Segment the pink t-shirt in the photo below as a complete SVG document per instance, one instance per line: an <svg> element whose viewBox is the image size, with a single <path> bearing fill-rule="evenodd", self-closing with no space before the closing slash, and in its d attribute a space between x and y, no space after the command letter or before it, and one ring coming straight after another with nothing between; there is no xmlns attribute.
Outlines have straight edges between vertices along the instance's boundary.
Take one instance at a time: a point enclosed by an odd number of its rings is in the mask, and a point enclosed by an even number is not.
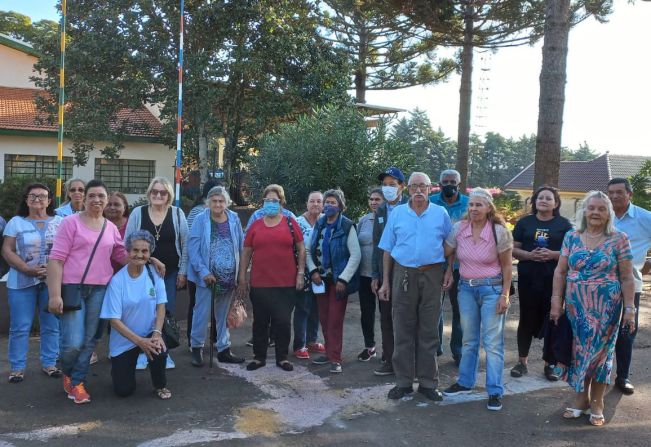
<svg viewBox="0 0 651 447"><path fill-rule="evenodd" d="M472 228L469 221L463 220L455 224L446 241L449 246L456 248L456 257L459 263L459 272L461 277L465 279L475 279L495 277L501 274L501 266L499 261L498 254L512 248L512 237L510 232L504 227L498 224L495 225L498 243L496 247L490 221L486 223L477 242L472 239Z"/></svg>
<svg viewBox="0 0 651 447"><path fill-rule="evenodd" d="M63 284L73 284L80 283L92 251L101 230L89 229L81 220L78 213L64 218L56 234L50 255L50 259L63 261ZM124 247L122 238L116 226L111 222L107 220L105 230L101 240L97 247L84 283L92 285L107 285L113 274L112 259L119 263L124 263L127 258L127 253Z"/></svg>

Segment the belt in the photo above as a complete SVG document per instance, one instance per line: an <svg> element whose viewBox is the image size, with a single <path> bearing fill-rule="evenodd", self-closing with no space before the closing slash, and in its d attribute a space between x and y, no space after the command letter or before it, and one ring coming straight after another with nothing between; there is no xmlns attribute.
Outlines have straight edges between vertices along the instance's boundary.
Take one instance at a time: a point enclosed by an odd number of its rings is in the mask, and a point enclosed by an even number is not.
<svg viewBox="0 0 651 447"><path fill-rule="evenodd" d="M432 263L434 264L429 264L417 267L412 267L400 266L407 270L413 270L421 272L424 272L432 269L442 265L444 263Z"/></svg>
<svg viewBox="0 0 651 447"><path fill-rule="evenodd" d="M503 283L503 279L500 277L489 277L491 278L468 279L464 278L460 278L460 281L465 283L472 287L486 285L500 285Z"/></svg>

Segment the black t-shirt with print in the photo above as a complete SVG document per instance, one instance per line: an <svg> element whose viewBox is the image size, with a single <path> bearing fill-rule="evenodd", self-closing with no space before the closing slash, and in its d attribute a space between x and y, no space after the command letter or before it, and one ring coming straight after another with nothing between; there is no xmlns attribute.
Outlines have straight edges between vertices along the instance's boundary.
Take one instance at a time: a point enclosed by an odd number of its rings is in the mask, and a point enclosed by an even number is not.
<svg viewBox="0 0 651 447"><path fill-rule="evenodd" d="M522 218L517 222L513 231L513 240L522 244L520 248L526 251L532 251L537 248L546 248L553 251L560 251L565 234L572 228L572 224L565 218L561 216L555 216L553 219L546 221L539 220L535 215L529 215ZM518 275L541 275L548 276L552 275L557 264L557 261L540 262L530 261L519 261L518 266Z"/></svg>

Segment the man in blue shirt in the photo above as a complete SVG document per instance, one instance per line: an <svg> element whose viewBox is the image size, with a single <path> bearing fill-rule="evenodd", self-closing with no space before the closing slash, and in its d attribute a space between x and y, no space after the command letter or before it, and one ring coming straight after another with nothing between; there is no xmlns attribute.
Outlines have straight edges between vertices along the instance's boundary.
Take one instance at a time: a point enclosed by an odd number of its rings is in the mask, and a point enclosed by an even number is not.
<svg viewBox="0 0 651 447"><path fill-rule="evenodd" d="M445 170L441 173L439 182L440 192L429 197L430 202L443 207L447 210L453 225L457 222L461 220L466 213L469 200L468 196L459 192L459 185L461 181L460 173L453 169ZM453 276L454 281L447 293L449 297L452 309L452 327L450 343L450 349L456 365L459 366L461 358L462 343L463 333L460 321L460 315L458 301L459 265L455 262ZM439 321L439 337L441 341L441 347L443 344L443 311ZM438 354L442 355L442 348Z"/></svg>
<svg viewBox="0 0 651 447"><path fill-rule="evenodd" d="M427 198L432 186L427 174L416 172L410 176L408 184L410 199L408 203L396 207L390 215L378 247L383 250L383 281L378 293L379 299L385 301L391 299L394 325L394 350L392 361L397 385L388 392L389 399L399 399L413 391L412 386L415 376L419 379L419 392L435 402L443 399L438 387L438 368L436 356L439 345L438 329L432 323L440 318L443 269L445 260L443 244L452 227L450 219L444 208L430 203Z"/></svg>
<svg viewBox="0 0 651 447"><path fill-rule="evenodd" d="M646 262L646 255L651 246L651 212L646 210L631 203L632 189L629 181L624 178L614 178L608 182L607 192L613 206L616 217L614 223L617 229L627 234L630 242L633 259L633 270L636 288L634 308L625 308L623 312L635 312L635 331L628 333L620 331L616 344L617 376L615 382L616 386L625 394L629 395L634 393L634 387L629 378L629 373L632 356L633 344L638 327L638 317L640 298L643 286L642 277L642 272L648 272L650 266Z"/></svg>

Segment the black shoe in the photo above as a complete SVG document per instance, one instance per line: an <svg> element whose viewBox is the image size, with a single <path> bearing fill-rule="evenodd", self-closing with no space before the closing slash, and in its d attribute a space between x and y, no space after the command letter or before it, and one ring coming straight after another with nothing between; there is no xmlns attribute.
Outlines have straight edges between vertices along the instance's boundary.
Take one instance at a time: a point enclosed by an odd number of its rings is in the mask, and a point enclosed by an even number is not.
<svg viewBox="0 0 651 447"><path fill-rule="evenodd" d="M326 355L322 355L318 357L317 357L312 360L312 363L315 364L320 365L330 363L330 362L327 356Z"/></svg>
<svg viewBox="0 0 651 447"><path fill-rule="evenodd" d="M286 360L280 362L276 362L276 365L285 371L289 372L293 371L294 368L292 363Z"/></svg>
<svg viewBox="0 0 651 447"><path fill-rule="evenodd" d="M252 347L253 345L253 338L249 339L246 343L246 346Z"/></svg>
<svg viewBox="0 0 651 447"><path fill-rule="evenodd" d="M388 393L388 398L391 399L396 400L400 399L409 394L413 393L413 388L411 387L403 387L395 386L395 387L391 389Z"/></svg>
<svg viewBox="0 0 651 447"><path fill-rule="evenodd" d="M245 362L245 358L236 356L232 354L232 353L229 347L217 354L217 359L219 362L226 363L237 364Z"/></svg>
<svg viewBox="0 0 651 447"><path fill-rule="evenodd" d="M418 391L418 393L422 394L427 398L434 401L441 401L443 400L443 396L441 392L436 388L424 388L426 387L419 386Z"/></svg>
<svg viewBox="0 0 651 447"><path fill-rule="evenodd" d="M544 374L548 381L554 382L559 381L561 376L564 372L564 368L558 367L554 365L546 365L544 368Z"/></svg>
<svg viewBox="0 0 651 447"><path fill-rule="evenodd" d="M393 375L394 373L392 363L389 362L385 362L385 363L375 370L374 371L374 375L379 376L384 376Z"/></svg>
<svg viewBox="0 0 651 447"><path fill-rule="evenodd" d="M467 394L471 392L471 389L460 385L457 383L455 383L443 391L444 396L454 396L460 394Z"/></svg>
<svg viewBox="0 0 651 447"><path fill-rule="evenodd" d="M253 371L265 366L267 362L254 360L247 365L246 368L249 371Z"/></svg>
<svg viewBox="0 0 651 447"><path fill-rule="evenodd" d="M458 356L453 356L453 359L456 367L459 367L461 359L461 355L456 355Z"/></svg>
<svg viewBox="0 0 651 447"><path fill-rule="evenodd" d="M502 409L502 405L501 396L497 395L490 395L489 398L487 405L487 409L490 410L494 411L498 411Z"/></svg>
<svg viewBox="0 0 651 447"><path fill-rule="evenodd" d="M204 364L203 359L202 348L192 348L191 359L191 364L196 367L202 367Z"/></svg>
<svg viewBox="0 0 651 447"><path fill-rule="evenodd" d="M623 394L630 395L634 394L634 387L632 383L627 379L623 379L617 378L615 382L616 385L620 390Z"/></svg>
<svg viewBox="0 0 651 447"><path fill-rule="evenodd" d="M365 348L357 357L359 361L366 362L370 361L370 359L377 356L377 354L375 348Z"/></svg>
<svg viewBox="0 0 651 447"><path fill-rule="evenodd" d="M268 345L269 348L275 347L275 340L271 339L270 338Z"/></svg>
<svg viewBox="0 0 651 447"><path fill-rule="evenodd" d="M528 374L528 369L526 365L521 362L519 362L511 369L510 373L512 377L518 378L523 376L524 375Z"/></svg>

